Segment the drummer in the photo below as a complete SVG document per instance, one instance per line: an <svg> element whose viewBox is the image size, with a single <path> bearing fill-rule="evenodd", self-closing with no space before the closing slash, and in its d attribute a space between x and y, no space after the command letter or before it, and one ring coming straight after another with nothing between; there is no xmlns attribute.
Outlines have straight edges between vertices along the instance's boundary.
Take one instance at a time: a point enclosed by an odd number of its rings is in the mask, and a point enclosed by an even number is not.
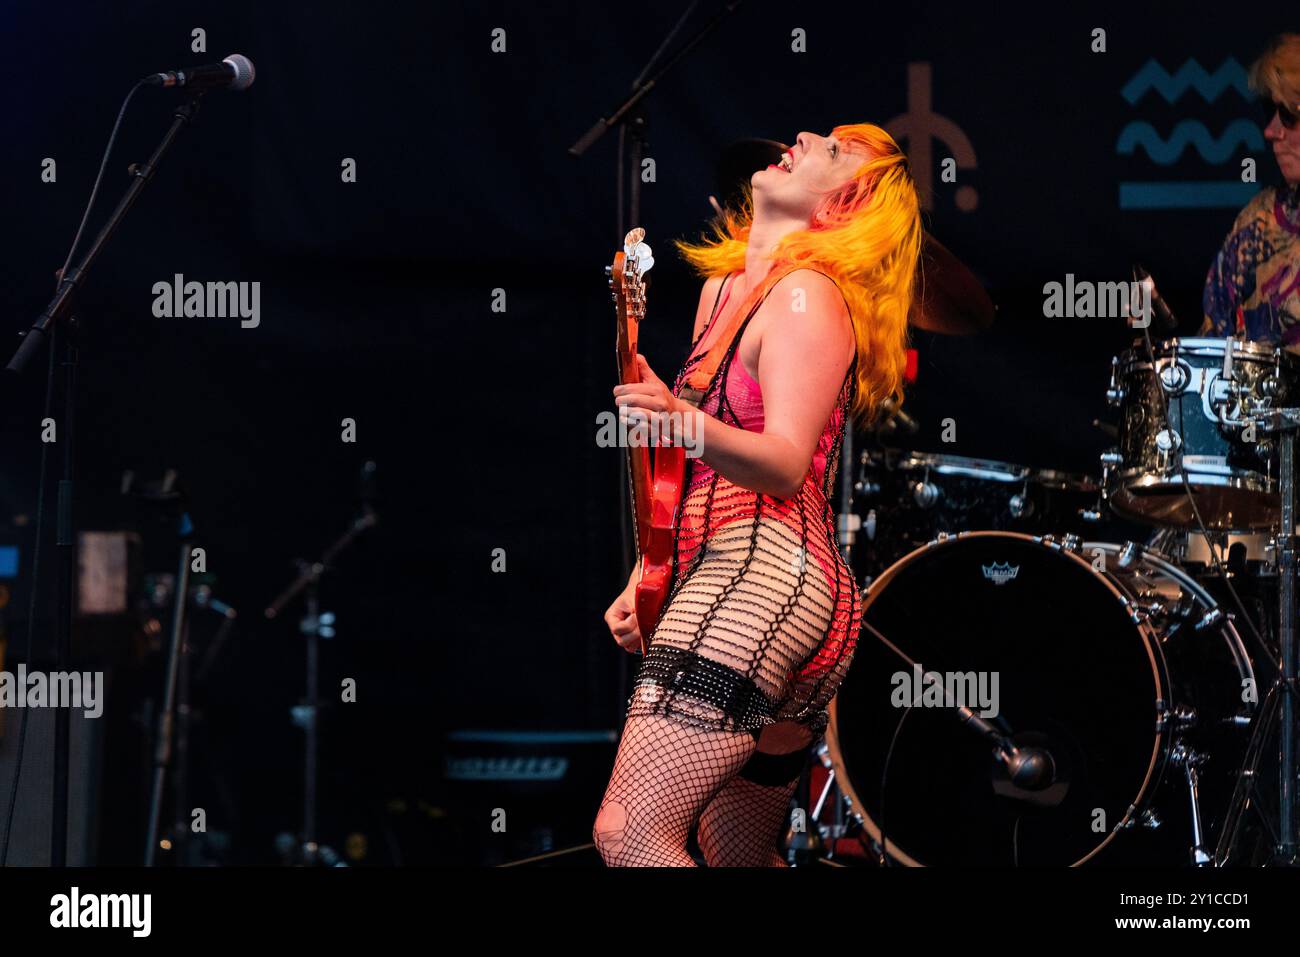
<svg viewBox="0 0 1300 957"><path fill-rule="evenodd" d="M1242 209L1209 270L1203 294L1204 321L1199 334L1217 337L1240 335L1248 340L1284 345L1289 351L1300 352L1300 125L1296 124L1300 106L1300 33L1278 35L1249 71L1249 85L1259 95L1264 115L1264 137L1270 142L1285 184L1264 189Z"/></svg>

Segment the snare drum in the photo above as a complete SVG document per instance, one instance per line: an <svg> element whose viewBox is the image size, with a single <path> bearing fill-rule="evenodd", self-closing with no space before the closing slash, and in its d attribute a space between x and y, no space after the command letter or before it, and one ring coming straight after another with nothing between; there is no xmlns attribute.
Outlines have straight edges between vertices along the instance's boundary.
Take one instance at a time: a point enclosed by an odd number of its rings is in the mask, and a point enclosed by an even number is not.
<svg viewBox="0 0 1300 957"><path fill-rule="evenodd" d="M1161 529L1147 546L1172 559L1195 577L1219 574L1210 545L1212 540L1217 551L1217 559L1220 564L1237 572L1248 571L1253 575L1267 576L1275 574L1277 557L1275 535L1265 532L1250 533L1208 532L1210 541L1198 530Z"/></svg>
<svg viewBox="0 0 1300 957"><path fill-rule="evenodd" d="M1248 424L1251 416L1285 404L1297 393L1297 359L1271 346L1232 339L1170 339L1154 346L1154 369L1145 349L1136 347L1113 360L1108 401L1120 410L1118 447L1102 455L1103 480L1112 509L1127 518L1156 525L1187 528L1199 524L1186 489L1190 490L1206 528L1243 531L1274 526L1278 518L1275 447L1271 436Z"/></svg>

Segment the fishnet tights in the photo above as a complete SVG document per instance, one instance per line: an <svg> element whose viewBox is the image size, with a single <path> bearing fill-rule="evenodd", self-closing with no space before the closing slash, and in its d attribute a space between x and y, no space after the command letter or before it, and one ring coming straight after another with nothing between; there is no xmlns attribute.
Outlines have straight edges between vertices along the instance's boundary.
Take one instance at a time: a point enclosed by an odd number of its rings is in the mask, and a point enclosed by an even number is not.
<svg viewBox="0 0 1300 957"><path fill-rule="evenodd" d="M785 785L766 786L738 776L730 781L709 804L701 818L698 833L700 847L710 867L784 867L788 865L779 850L789 819L790 800L799 782L798 776Z"/></svg>
<svg viewBox="0 0 1300 957"><path fill-rule="evenodd" d="M627 721L611 778L593 829L594 843L608 866L692 867L697 865L685 848L691 832L698 826L700 848L710 866L781 866L776 849L791 793L798 780L786 786L766 787L735 776L756 751L756 741L749 733L711 730L657 715L636 715Z"/></svg>

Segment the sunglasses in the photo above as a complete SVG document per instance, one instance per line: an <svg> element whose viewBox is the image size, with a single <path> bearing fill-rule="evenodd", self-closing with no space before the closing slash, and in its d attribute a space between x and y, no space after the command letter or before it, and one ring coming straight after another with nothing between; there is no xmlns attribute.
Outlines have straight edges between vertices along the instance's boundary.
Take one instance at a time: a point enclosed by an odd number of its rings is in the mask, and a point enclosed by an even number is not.
<svg viewBox="0 0 1300 957"><path fill-rule="evenodd" d="M1265 124L1271 121L1276 112L1283 127L1288 130L1295 130L1299 118L1296 112L1283 103L1278 103L1267 97L1261 97L1258 102L1265 117Z"/></svg>

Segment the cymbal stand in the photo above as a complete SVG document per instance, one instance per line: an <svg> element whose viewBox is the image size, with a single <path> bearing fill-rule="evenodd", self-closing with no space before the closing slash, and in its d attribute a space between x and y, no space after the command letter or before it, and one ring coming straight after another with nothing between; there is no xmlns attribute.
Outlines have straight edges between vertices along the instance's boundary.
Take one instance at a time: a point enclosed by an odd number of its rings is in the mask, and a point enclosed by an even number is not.
<svg viewBox="0 0 1300 957"><path fill-rule="evenodd" d="M1278 818L1270 864L1284 866L1300 865L1300 850L1296 837L1296 714L1295 703L1298 659L1295 598L1296 545L1295 486L1295 436L1300 427L1300 408L1272 409L1253 417L1257 430L1277 434L1279 453L1280 518L1275 555L1278 583L1278 636L1281 654L1281 670L1260 710L1243 768L1232 797L1215 860L1222 866L1239 848L1244 813L1252 802L1265 740L1272 736L1274 723L1278 721Z"/></svg>

